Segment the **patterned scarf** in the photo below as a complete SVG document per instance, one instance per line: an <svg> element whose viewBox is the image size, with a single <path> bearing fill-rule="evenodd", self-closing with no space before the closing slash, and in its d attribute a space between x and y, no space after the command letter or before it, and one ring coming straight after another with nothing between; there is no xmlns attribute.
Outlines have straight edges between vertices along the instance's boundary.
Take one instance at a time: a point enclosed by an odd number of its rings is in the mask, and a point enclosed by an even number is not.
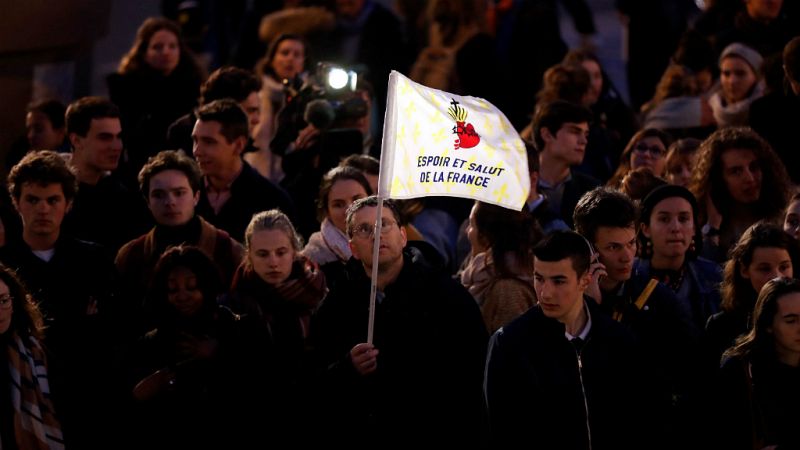
<svg viewBox="0 0 800 450"><path fill-rule="evenodd" d="M337 228L326 218L322 222L320 231L316 232L311 235L305 248L301 251L301 255L309 258L317 264L322 265L338 261L344 263L348 261L352 255L349 245L349 240L347 236Z"/></svg>
<svg viewBox="0 0 800 450"><path fill-rule="evenodd" d="M479 306L483 305L485 292L492 284L495 279L492 260L491 249L477 254L473 256L466 261L460 274L460 280L463 286L467 288L470 293L477 302Z"/></svg>
<svg viewBox="0 0 800 450"><path fill-rule="evenodd" d="M27 338L27 343L15 332L7 348L11 381L11 395L13 407L15 412L14 425L18 448L28 450L63 449L64 445L61 427L55 415L50 396L45 353L37 340L33 337Z"/></svg>
<svg viewBox="0 0 800 450"><path fill-rule="evenodd" d="M314 312L328 292L324 273L319 269L318 265L306 257L298 256L293 263L292 272L288 279L277 285L268 285L245 262L240 266L235 275L232 285L234 290L239 289L252 292L261 298L267 298L276 297L295 306L299 312L298 316L304 337L308 337L308 330L310 315Z"/></svg>

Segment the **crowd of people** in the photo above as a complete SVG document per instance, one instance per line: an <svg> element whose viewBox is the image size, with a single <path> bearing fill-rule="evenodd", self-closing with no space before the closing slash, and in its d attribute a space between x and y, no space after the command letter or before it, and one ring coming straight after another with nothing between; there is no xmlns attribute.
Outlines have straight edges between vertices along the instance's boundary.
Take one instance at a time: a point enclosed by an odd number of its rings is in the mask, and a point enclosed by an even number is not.
<svg viewBox="0 0 800 450"><path fill-rule="evenodd" d="M295 1L261 19L263 56L238 66L203 67L183 38L181 25L166 18L148 18L108 82L109 98L84 97L65 105L51 98L35 102L25 111L28 134L7 156L7 195L0 203L0 449L316 447L389 448L424 446L479 448L650 449L671 448L800 449L800 286L792 270L800 264L800 200L793 128L800 120L800 12L791 2L776 0L715 1L671 37L660 80L632 52L633 106L611 83L589 45L596 28L584 0L565 2L588 46L568 51L559 35L553 1L433 0L424 8L409 1L398 2L405 19L372 0L338 0L327 8ZM526 144L531 190L520 212L479 201L438 197L400 201L377 198L381 129L389 70L450 93L485 97L506 112ZM316 61L359 68L343 93L326 85ZM618 1L633 33L648 16L635 2ZM372 270L377 273L374 330L368 329Z"/></svg>

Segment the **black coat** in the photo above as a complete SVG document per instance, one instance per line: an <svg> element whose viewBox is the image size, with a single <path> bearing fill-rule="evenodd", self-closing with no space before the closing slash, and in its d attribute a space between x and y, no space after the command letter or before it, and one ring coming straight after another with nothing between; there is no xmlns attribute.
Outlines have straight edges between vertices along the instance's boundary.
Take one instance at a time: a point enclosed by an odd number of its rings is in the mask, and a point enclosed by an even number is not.
<svg viewBox="0 0 800 450"><path fill-rule="evenodd" d="M126 187L116 177L106 176L93 186L85 183L80 184L71 209L65 217L62 228L64 234L75 238L100 244L115 254L124 244L149 230L152 225L151 215L140 193Z"/></svg>
<svg viewBox="0 0 800 450"><path fill-rule="evenodd" d="M108 443L103 441L116 432L112 399L108 364L111 358L112 345L118 337L113 329L117 311L117 275L111 256L99 245L62 236L56 243L53 257L48 263L36 256L24 242L10 244L0 250L0 262L15 271L41 309L45 320L45 341L51 353L48 360L49 380L54 397L54 404L62 422L66 445L78 448L101 448Z"/></svg>
<svg viewBox="0 0 800 450"><path fill-rule="evenodd" d="M240 242L243 241L244 233L253 215L259 212L277 208L293 219L294 213L294 207L286 192L261 175L247 163L243 161L243 167L241 173L233 182L230 188L231 197L222 207L217 215L208 200L205 187L202 189L200 199L195 212L213 225L229 233L231 237Z"/></svg>
<svg viewBox="0 0 800 450"><path fill-rule="evenodd" d="M386 288L383 300L376 304L374 345L379 350L377 372L365 377L357 375L349 359L349 350L359 343L366 342L368 318L370 280L359 260L351 259L348 265L349 280L338 283L322 303L312 322L312 339L324 372L325 394L324 423L331 427L328 439L342 439L351 448L355 440L370 448L400 447L423 443L444 448L466 448L477 444L482 416L481 387L486 346L488 336L477 304L463 287L431 264L415 242L404 249L404 266L396 281ZM357 430L358 437L354 440L350 430Z"/></svg>
<svg viewBox="0 0 800 450"><path fill-rule="evenodd" d="M646 383L645 368L631 333L598 310L593 301L585 299L590 308L592 325L579 357L577 348L566 338L564 324L547 317L537 305L494 334L490 342L486 370L485 393L488 410L492 448L516 447L521 443L530 448L555 449L590 449L590 429L592 449L652 448L658 437L650 432L652 397Z"/></svg>
<svg viewBox="0 0 800 450"><path fill-rule="evenodd" d="M715 428L718 448L748 450L753 449L754 438L759 443L757 448L764 446L776 445L782 449L793 449L800 448L800 434L797 427L800 422L800 410L797 406L800 401L800 368L788 366L777 361L773 354L771 358L753 357L752 363L741 357L731 357L722 364L716 386L715 411L711 417L718 421ZM748 387L748 371L751 375L751 386Z"/></svg>

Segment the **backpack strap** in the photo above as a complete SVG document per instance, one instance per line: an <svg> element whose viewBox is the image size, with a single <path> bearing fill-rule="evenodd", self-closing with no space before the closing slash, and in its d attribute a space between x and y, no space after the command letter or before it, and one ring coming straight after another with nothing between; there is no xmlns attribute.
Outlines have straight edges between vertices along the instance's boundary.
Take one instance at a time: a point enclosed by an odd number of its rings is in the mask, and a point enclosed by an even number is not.
<svg viewBox="0 0 800 450"><path fill-rule="evenodd" d="M645 288L636 300L635 305L638 310L642 310L658 283L657 279L651 279Z"/></svg>
<svg viewBox="0 0 800 450"><path fill-rule="evenodd" d="M637 309L638 310L642 310L647 302L653 291L658 284L658 280L654 279L650 279L644 290L641 292L639 296L634 303ZM615 311L612 315L614 321L621 322L624 316L624 311Z"/></svg>

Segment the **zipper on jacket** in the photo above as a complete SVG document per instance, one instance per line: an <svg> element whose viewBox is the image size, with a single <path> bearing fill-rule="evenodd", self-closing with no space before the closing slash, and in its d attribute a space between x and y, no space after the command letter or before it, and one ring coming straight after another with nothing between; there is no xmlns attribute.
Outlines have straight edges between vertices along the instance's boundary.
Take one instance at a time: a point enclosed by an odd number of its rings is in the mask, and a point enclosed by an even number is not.
<svg viewBox="0 0 800 450"><path fill-rule="evenodd" d="M577 360L578 366L579 380L584 404L586 421L586 428L588 440L588 446L589 450L592 450L592 441L591 430L589 420L589 414L588 401L584 384L582 370L582 352L585 347L588 344L589 340L588 338L581 349L582 350L575 349Z"/></svg>

